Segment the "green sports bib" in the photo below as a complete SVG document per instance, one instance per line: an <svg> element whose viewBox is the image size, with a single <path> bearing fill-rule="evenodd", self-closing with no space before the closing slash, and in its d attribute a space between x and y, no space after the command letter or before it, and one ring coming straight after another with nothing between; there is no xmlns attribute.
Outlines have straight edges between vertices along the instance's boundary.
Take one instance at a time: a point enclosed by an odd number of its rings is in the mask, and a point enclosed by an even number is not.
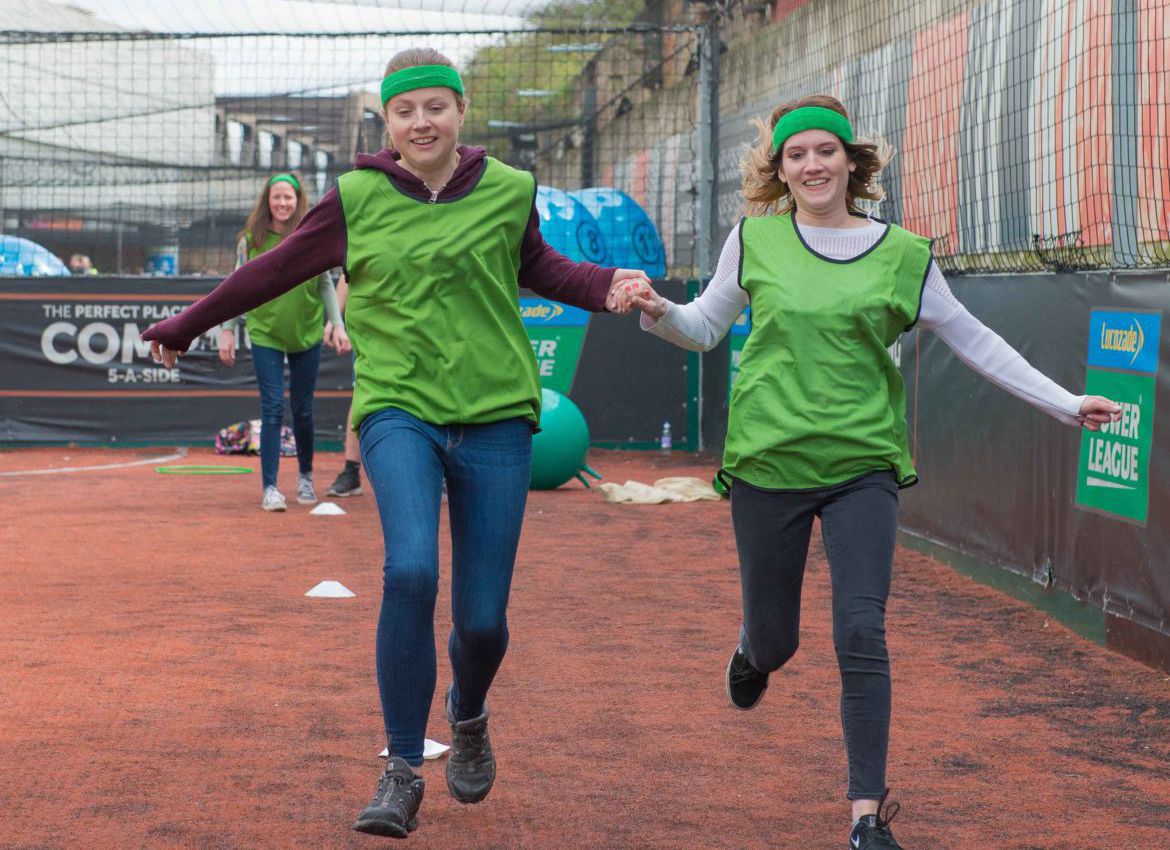
<svg viewBox="0 0 1170 850"><path fill-rule="evenodd" d="M322 342L324 325L324 306L317 288L317 277L297 286L278 297L248 312L245 319L252 343L286 352L298 352L305 351ZM251 234L247 234L248 260L270 250L280 243L283 237L275 232L269 231L262 246L258 248L252 245Z"/></svg>
<svg viewBox="0 0 1170 850"><path fill-rule="evenodd" d="M449 202L427 203L401 193L385 173L368 168L344 174L338 181L348 236L346 271L350 286L346 313L348 330L355 352L354 428L373 412L394 406L432 424L481 424L516 417L539 420L540 390L536 360L519 312L518 281L521 242L528 223L535 192L534 177L488 157L478 184L467 196Z"/></svg>
<svg viewBox="0 0 1170 850"><path fill-rule="evenodd" d="M740 224L741 254L740 285L749 293L753 325L741 355L740 372L732 391L723 469L756 488L784 490L812 489L839 484L874 470L893 469L902 487L918 480L908 451L903 380L887 348L917 320L924 282L931 258L930 242L891 224L871 249L851 260L839 261L818 255L803 242L791 214L745 219Z"/></svg>

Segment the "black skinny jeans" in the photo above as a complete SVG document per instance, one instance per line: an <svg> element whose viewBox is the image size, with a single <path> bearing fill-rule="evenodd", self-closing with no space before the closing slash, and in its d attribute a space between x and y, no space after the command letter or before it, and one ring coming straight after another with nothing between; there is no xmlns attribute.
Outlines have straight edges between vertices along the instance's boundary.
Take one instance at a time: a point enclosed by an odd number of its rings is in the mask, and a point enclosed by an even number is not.
<svg viewBox="0 0 1170 850"><path fill-rule="evenodd" d="M833 636L842 682L841 709L849 771L847 796L851 799L879 799L885 790L891 697L889 661L885 638L885 609L889 592L897 525L898 497L894 473L882 470L829 488L797 491L765 491L737 480L732 487L732 515L740 563L744 619L740 641L750 663L760 671L774 672L792 658L798 647L801 592L813 518L819 515L831 574Z"/></svg>

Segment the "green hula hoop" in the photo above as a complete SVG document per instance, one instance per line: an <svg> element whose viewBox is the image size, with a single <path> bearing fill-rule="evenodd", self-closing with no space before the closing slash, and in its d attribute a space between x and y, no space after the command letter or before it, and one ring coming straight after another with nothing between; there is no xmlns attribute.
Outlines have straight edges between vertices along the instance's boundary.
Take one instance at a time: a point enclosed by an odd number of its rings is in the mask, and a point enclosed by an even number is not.
<svg viewBox="0 0 1170 850"><path fill-rule="evenodd" d="M251 467L219 465L173 465L171 466L160 466L155 468L156 473L163 474L212 475L223 475L244 474L252 472Z"/></svg>

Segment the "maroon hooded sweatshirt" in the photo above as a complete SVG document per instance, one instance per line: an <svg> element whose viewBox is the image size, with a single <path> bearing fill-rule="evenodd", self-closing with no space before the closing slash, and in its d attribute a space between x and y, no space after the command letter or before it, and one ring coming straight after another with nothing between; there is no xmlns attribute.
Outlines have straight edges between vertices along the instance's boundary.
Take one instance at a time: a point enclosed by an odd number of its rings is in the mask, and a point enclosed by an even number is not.
<svg viewBox="0 0 1170 850"><path fill-rule="evenodd" d="M149 327L141 336L146 340L156 340L169 349L186 352L193 340L207 330L275 298L314 276L345 264L348 232L336 187L330 190L305 216L296 229L277 246L241 266L210 293L175 316ZM545 243L539 229L539 216L534 202L521 246L519 285L545 297L595 312L603 312L614 269L569 260ZM375 155L359 155L354 167L375 169L384 173L402 193L422 201L431 201L431 194L422 180L400 165L398 151L383 150ZM434 201L438 203L451 202L467 195L475 188L487 163L484 148L458 146L459 162L452 176Z"/></svg>

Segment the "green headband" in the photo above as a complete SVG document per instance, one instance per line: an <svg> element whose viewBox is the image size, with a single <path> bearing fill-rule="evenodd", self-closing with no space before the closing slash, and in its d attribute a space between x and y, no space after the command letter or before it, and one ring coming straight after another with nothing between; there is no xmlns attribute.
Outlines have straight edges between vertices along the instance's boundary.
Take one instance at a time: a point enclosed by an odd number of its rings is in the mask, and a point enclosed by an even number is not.
<svg viewBox="0 0 1170 850"><path fill-rule="evenodd" d="M427 87L447 87L453 89L459 96L463 96L463 86L460 76L454 68L443 65L424 65L401 69L385 77L381 84L381 98L383 106L394 96L404 92Z"/></svg>
<svg viewBox="0 0 1170 850"><path fill-rule="evenodd" d="M833 133L846 143L853 142L853 131L849 120L843 115L831 109L815 106L808 106L795 109L785 114L777 121L773 133L773 153L779 152L787 139L796 134L809 129L821 129Z"/></svg>
<svg viewBox="0 0 1170 850"><path fill-rule="evenodd" d="M268 182L268 186L270 187L279 182L285 182L291 184L296 189L298 193L301 191L300 185L296 178L291 174L276 174Z"/></svg>

